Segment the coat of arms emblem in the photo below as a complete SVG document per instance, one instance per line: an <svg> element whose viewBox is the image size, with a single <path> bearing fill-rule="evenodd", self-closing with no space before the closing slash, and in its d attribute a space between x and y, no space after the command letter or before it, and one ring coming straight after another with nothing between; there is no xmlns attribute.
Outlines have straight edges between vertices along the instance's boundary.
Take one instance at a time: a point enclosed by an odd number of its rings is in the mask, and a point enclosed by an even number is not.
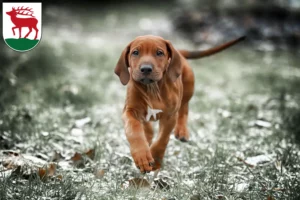
<svg viewBox="0 0 300 200"><path fill-rule="evenodd" d="M42 21L42 8L41 3L10 3L12 2L7 3L3 2L3 37L6 44L11 48L16 51L23 52L30 50L37 46L41 39L42 25L41 27Z"/></svg>

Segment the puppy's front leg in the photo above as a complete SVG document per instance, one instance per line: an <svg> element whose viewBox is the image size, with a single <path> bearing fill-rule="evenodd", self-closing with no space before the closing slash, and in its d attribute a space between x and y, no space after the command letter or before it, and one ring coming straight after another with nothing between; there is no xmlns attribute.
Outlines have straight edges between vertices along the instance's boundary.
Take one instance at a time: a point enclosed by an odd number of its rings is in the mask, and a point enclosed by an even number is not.
<svg viewBox="0 0 300 200"><path fill-rule="evenodd" d="M153 170L160 169L165 152L170 138L170 135L176 123L176 119L177 115L176 115L169 117L165 117L161 119L160 118L159 127L159 134L157 140L151 145L150 150L151 148L151 153L155 161L155 165L153 166Z"/></svg>
<svg viewBox="0 0 300 200"><path fill-rule="evenodd" d="M150 150L149 145L145 136L142 123L134 117L132 111L125 110L122 117L125 127L125 131L127 139L130 145L130 151L134 161L136 165L140 170L143 173L151 171L154 160L151 154Z"/></svg>

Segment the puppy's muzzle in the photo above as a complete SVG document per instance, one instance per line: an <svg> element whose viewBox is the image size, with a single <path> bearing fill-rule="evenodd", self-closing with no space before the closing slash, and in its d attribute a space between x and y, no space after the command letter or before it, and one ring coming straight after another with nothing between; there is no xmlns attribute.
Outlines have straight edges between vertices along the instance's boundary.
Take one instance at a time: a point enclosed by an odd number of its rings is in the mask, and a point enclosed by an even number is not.
<svg viewBox="0 0 300 200"><path fill-rule="evenodd" d="M142 75L142 78L140 80L141 83L145 84L149 84L154 82L153 79L152 79L148 76L151 75L151 74L153 70L153 66L150 64L142 64L140 67L140 71Z"/></svg>
<svg viewBox="0 0 300 200"><path fill-rule="evenodd" d="M143 64L142 66L141 64L140 70L143 75L149 75L152 71L153 69L152 65L148 64Z"/></svg>

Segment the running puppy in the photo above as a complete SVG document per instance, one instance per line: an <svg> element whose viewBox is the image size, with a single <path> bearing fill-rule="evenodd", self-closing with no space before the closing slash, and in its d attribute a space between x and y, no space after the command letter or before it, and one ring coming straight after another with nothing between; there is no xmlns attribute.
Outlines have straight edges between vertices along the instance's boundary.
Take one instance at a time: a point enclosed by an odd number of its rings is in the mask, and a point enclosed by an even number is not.
<svg viewBox="0 0 300 200"><path fill-rule="evenodd" d="M160 168L171 133L173 129L176 138L183 142L189 140L189 133L187 128L188 108L188 104L194 92L194 74L186 59L193 59L200 58L214 54L223 50L245 39L245 37L241 37L214 48L203 51L198 51L176 50L169 41L157 36L146 35L138 37L128 44L122 53L116 66L114 71L123 85L127 85L127 94L122 117L124 124L126 136L130 145L131 154L136 165L142 173L149 172ZM159 120L159 133L156 141L151 142L154 134L151 121Z"/></svg>

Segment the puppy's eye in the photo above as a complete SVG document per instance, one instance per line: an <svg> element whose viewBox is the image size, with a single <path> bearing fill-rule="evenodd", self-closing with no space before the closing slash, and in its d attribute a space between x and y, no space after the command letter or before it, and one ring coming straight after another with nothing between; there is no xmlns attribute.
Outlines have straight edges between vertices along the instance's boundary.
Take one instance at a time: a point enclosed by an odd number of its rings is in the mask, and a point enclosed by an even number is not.
<svg viewBox="0 0 300 200"><path fill-rule="evenodd" d="M132 53L132 55L139 55L139 52L136 50L135 49Z"/></svg>
<svg viewBox="0 0 300 200"><path fill-rule="evenodd" d="M164 54L164 52L160 50L159 49L156 53L157 56L163 56Z"/></svg>

